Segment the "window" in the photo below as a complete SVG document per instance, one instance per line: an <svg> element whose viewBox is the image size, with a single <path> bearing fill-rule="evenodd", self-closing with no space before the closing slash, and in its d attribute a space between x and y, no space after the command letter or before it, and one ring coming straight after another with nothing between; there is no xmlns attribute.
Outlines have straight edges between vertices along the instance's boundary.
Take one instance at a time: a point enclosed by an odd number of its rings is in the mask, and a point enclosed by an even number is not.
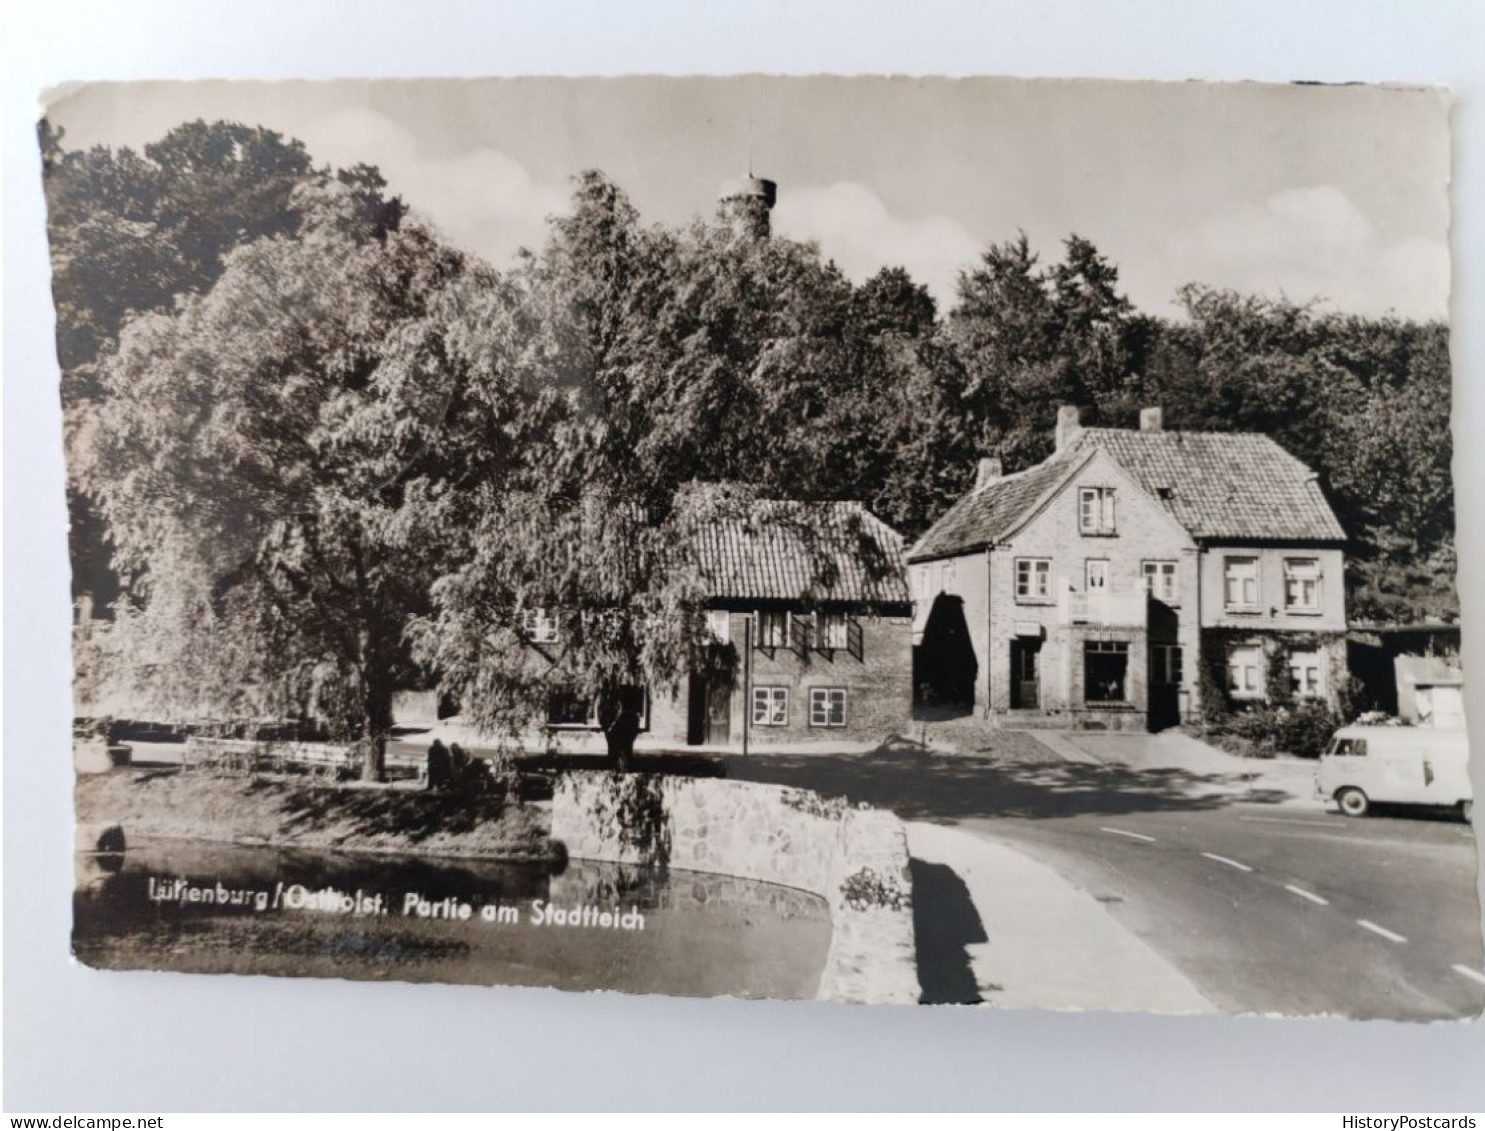
<svg viewBox="0 0 1485 1131"><path fill-rule="evenodd" d="M760 686L752 688L752 706L751 721L754 726L788 726L788 714L789 692L787 687L767 686Z"/></svg>
<svg viewBox="0 0 1485 1131"><path fill-rule="evenodd" d="M547 701L547 723L548 727L599 729L603 724L594 700L567 689L560 689L549 694ZM638 717L641 730L647 730L649 723L649 705L647 692L641 685L620 687L615 699L610 700L612 706L633 712Z"/></svg>
<svg viewBox="0 0 1485 1131"><path fill-rule="evenodd" d="M1183 676L1183 658L1181 645L1157 644L1152 646L1151 657L1152 668L1151 677L1153 683L1170 686L1181 684Z"/></svg>
<svg viewBox="0 0 1485 1131"><path fill-rule="evenodd" d="M730 634L731 616L730 612L726 610L707 610L707 631L714 642L721 644L729 643L731 638Z"/></svg>
<svg viewBox="0 0 1485 1131"><path fill-rule="evenodd" d="M1332 752L1336 756L1359 757L1365 757L1368 753L1368 741L1364 739L1336 739Z"/></svg>
<svg viewBox="0 0 1485 1131"><path fill-rule="evenodd" d="M817 618L817 648L829 651L848 649L850 643L849 620L845 613L837 612L821 612Z"/></svg>
<svg viewBox="0 0 1485 1131"><path fill-rule="evenodd" d="M1084 647L1084 698L1086 703L1128 703L1127 686L1129 645L1122 641L1086 641Z"/></svg>
<svg viewBox="0 0 1485 1131"><path fill-rule="evenodd" d="M1109 561L1105 559L1086 559L1085 564L1085 588L1087 592L1106 592L1108 588L1109 574Z"/></svg>
<svg viewBox="0 0 1485 1131"><path fill-rule="evenodd" d="M846 723L846 690L842 688L811 688L810 693L810 727L844 727Z"/></svg>
<svg viewBox="0 0 1485 1131"><path fill-rule="evenodd" d="M1081 534L1110 535L1115 534L1115 493L1113 488L1101 487L1087 487L1079 489L1079 526Z"/></svg>
<svg viewBox="0 0 1485 1131"><path fill-rule="evenodd" d="M554 643L560 638L556 620L548 615L546 608L524 610L522 617L523 633L530 642L543 644Z"/></svg>
<svg viewBox="0 0 1485 1131"><path fill-rule="evenodd" d="M1227 610L1257 611L1258 605L1259 558L1254 557L1227 557L1225 561L1224 590L1224 602Z"/></svg>
<svg viewBox="0 0 1485 1131"><path fill-rule="evenodd" d="M954 589L956 578L956 562L951 559L943 561L940 566L940 591L950 592Z"/></svg>
<svg viewBox="0 0 1485 1131"><path fill-rule="evenodd" d="M789 646L789 614L784 611L760 611L757 615L757 648L777 648Z"/></svg>
<svg viewBox="0 0 1485 1131"><path fill-rule="evenodd" d="M1228 689L1234 699L1260 699L1264 697L1265 662L1262 648L1256 645L1230 647L1228 654Z"/></svg>
<svg viewBox="0 0 1485 1131"><path fill-rule="evenodd" d="M1290 689L1294 697L1302 699L1318 699L1324 697L1322 654L1318 652L1293 652L1289 658Z"/></svg>
<svg viewBox="0 0 1485 1131"><path fill-rule="evenodd" d="M1051 559L1036 559L1022 558L1015 561L1016 600L1022 602L1049 601L1051 596L1050 575Z"/></svg>
<svg viewBox="0 0 1485 1131"><path fill-rule="evenodd" d="M558 691L549 695L547 705L547 724L556 727L585 727L596 725L591 701L570 691Z"/></svg>
<svg viewBox="0 0 1485 1131"><path fill-rule="evenodd" d="M1169 604L1176 604L1176 561L1144 561L1143 566L1143 573L1150 595L1156 599Z"/></svg>
<svg viewBox="0 0 1485 1131"><path fill-rule="evenodd" d="M1320 612L1320 569L1319 560L1315 558L1285 558L1284 563L1284 605L1287 612Z"/></svg>

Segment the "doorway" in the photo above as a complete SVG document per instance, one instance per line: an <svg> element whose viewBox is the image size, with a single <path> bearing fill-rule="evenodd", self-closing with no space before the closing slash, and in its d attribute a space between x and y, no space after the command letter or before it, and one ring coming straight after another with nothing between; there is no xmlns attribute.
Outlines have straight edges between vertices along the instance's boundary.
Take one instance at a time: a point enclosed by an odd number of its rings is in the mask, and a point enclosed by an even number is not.
<svg viewBox="0 0 1485 1131"><path fill-rule="evenodd" d="M1152 732L1176 725L1180 722L1180 687L1183 677L1183 659L1181 646L1177 644L1158 643L1150 645L1148 724Z"/></svg>
<svg viewBox="0 0 1485 1131"><path fill-rule="evenodd" d="M731 742L730 729L732 681L728 674L713 673L709 675L695 674L690 677L687 740L689 745L727 745Z"/></svg>
<svg viewBox="0 0 1485 1131"><path fill-rule="evenodd" d="M1042 641L1038 639L1020 638L1011 641L1011 708L1016 709L1040 709L1040 654Z"/></svg>

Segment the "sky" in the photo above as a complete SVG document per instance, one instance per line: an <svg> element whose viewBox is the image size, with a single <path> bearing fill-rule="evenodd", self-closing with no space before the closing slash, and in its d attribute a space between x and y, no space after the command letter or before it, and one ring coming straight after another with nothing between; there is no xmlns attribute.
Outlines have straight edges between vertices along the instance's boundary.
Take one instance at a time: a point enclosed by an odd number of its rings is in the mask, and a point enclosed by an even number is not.
<svg viewBox="0 0 1485 1131"><path fill-rule="evenodd" d="M1326 310L1445 319L1449 294L1449 100L1433 89L1367 86L856 78L753 78L526 79L288 83L231 82L99 84L54 98L47 112L71 146L145 144L184 120L224 118L269 127L304 141L317 161L341 167L364 161L379 166L394 191L456 243L501 265L520 247L540 244L545 217L564 209L575 173L600 168L624 188L647 221L677 223L712 211L721 183L750 171L779 183L774 231L813 241L857 282L886 265L903 265L948 308L959 275L986 247L1025 232L1045 263L1056 260L1068 235L1085 236L1118 266L1124 291L1143 311L1173 317L1177 287L1192 282L1324 304Z"/></svg>

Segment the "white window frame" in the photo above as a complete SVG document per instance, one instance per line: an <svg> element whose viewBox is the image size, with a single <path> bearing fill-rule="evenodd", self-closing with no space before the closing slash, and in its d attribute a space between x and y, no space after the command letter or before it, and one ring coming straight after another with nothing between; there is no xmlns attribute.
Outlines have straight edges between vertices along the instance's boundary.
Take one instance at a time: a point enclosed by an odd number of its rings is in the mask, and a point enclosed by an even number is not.
<svg viewBox="0 0 1485 1131"><path fill-rule="evenodd" d="M1262 646L1257 644L1233 645L1228 648L1226 660L1228 691L1230 697L1239 700L1261 700L1266 699L1267 657Z"/></svg>
<svg viewBox="0 0 1485 1131"><path fill-rule="evenodd" d="M752 687L752 701L750 705L751 721L752 726L784 727L788 725L789 717L789 690L786 686L767 685Z"/></svg>
<svg viewBox="0 0 1485 1131"><path fill-rule="evenodd" d="M1303 700L1323 700L1326 696L1325 673L1326 666L1324 653L1318 650L1313 651L1295 652L1289 654L1289 671L1291 691L1295 698Z"/></svg>
<svg viewBox="0 0 1485 1131"><path fill-rule="evenodd" d="M1291 613L1319 613L1321 609L1321 591L1322 573L1319 557L1294 557L1284 559L1284 610Z"/></svg>
<svg viewBox="0 0 1485 1131"><path fill-rule="evenodd" d="M1261 569L1260 558L1255 555L1232 555L1224 557L1223 591L1224 606L1227 611L1258 611L1261 607ZM1251 600L1244 591L1245 584L1251 584ZM1237 599L1234 599L1234 582L1238 583Z"/></svg>
<svg viewBox="0 0 1485 1131"><path fill-rule="evenodd" d="M1162 560L1150 559L1142 562L1142 575L1146 582L1149 594L1156 599L1173 606L1177 604L1177 591L1176 576L1178 562L1171 560Z"/></svg>
<svg viewBox="0 0 1485 1131"><path fill-rule="evenodd" d="M843 687L814 687L809 689L810 701L809 723L810 727L835 728L844 728L847 724L847 689ZM834 707L838 704L839 710L839 721L833 721Z"/></svg>
<svg viewBox="0 0 1485 1131"><path fill-rule="evenodd" d="M1126 705L1131 702L1132 680L1133 676L1132 663L1133 650L1128 641L1095 640L1084 640L1083 647L1084 677L1084 705L1096 707ZM1088 657L1095 654L1122 655L1125 661L1119 698L1089 698L1087 688L1089 673Z"/></svg>
<svg viewBox="0 0 1485 1131"><path fill-rule="evenodd" d="M1051 558L1017 558L1014 565L1015 573L1015 600L1019 603L1051 603Z"/></svg>
<svg viewBox="0 0 1485 1131"><path fill-rule="evenodd" d="M1108 558L1087 558L1085 562L1085 569L1084 586L1087 593L1101 592L1105 593L1109 592L1111 566ZM1096 577L1101 579L1096 586L1094 582Z"/></svg>
<svg viewBox="0 0 1485 1131"><path fill-rule="evenodd" d="M1079 532L1085 535L1114 535L1117 531L1116 518L1115 487L1080 487L1078 497Z"/></svg>
<svg viewBox="0 0 1485 1131"><path fill-rule="evenodd" d="M560 631L555 618L550 617L546 608L533 608L522 611L522 629L527 641L538 644L551 644L560 641Z"/></svg>

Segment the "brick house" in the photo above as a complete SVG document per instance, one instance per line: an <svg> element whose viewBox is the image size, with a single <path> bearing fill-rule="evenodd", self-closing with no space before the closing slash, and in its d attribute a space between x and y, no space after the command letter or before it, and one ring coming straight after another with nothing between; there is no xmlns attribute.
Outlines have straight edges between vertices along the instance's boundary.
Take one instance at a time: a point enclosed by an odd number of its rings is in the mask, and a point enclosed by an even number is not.
<svg viewBox="0 0 1485 1131"><path fill-rule="evenodd" d="M689 551L706 595L706 617L714 646L710 671L694 673L677 692L632 690L643 722L639 748L699 745L737 749L775 744L835 741L875 742L907 725L912 713L912 615L900 534L856 503L759 501L742 517L713 521L699 530ZM595 713L586 701L556 695L549 706L549 730L569 732L575 740L598 727ZM558 645L556 630L537 614L526 630L531 642Z"/></svg>
<svg viewBox="0 0 1485 1131"><path fill-rule="evenodd" d="M1158 729L1200 710L1203 696L1221 696L1229 707L1278 697L1333 702L1345 679L1344 532L1318 486L1316 474L1264 435L1164 431L1159 408L1143 411L1139 430L1084 429L1076 407L1060 409L1054 453L1046 462L1011 476L1001 476L998 460L982 460L976 487L933 525L907 556L915 608L915 681L921 697L972 706L976 712L1009 724Z"/></svg>

